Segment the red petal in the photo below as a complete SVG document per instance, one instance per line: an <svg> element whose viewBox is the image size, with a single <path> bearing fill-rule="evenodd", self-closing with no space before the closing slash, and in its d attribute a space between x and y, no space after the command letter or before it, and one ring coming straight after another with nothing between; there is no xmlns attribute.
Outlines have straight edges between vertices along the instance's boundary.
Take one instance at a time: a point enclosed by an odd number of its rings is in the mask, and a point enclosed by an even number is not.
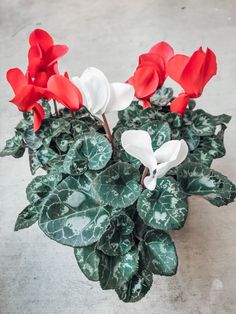
<svg viewBox="0 0 236 314"><path fill-rule="evenodd" d="M205 86L206 84L211 78L213 76L217 73L217 69L216 56L213 51L208 48L207 49L205 57L205 61L203 65L200 73L202 82L202 85Z"/></svg>
<svg viewBox="0 0 236 314"><path fill-rule="evenodd" d="M28 52L28 57L29 63L31 59L34 58L42 58L42 52L40 48L38 48L40 47L36 45L31 47L30 48Z"/></svg>
<svg viewBox="0 0 236 314"><path fill-rule="evenodd" d="M158 87L161 87L163 84L166 78L166 72L165 63L162 57L161 57L156 54L155 54L147 53L149 54L144 54L139 57L139 61L141 65L148 65L155 66L157 73L158 71L159 80Z"/></svg>
<svg viewBox="0 0 236 314"><path fill-rule="evenodd" d="M53 47L53 40L49 33L41 29L36 29L30 34L29 41L30 45L33 46L37 45L42 49L45 51L51 47L52 45Z"/></svg>
<svg viewBox="0 0 236 314"><path fill-rule="evenodd" d="M36 132L40 127L45 117L45 113L43 107L37 103L36 102L33 108L34 114L34 131Z"/></svg>
<svg viewBox="0 0 236 314"><path fill-rule="evenodd" d="M202 49L202 47L195 52L193 54L190 58L183 71L180 78L180 83L181 85L184 89L187 94L190 95L195 98L200 96L204 87L203 83L201 79L201 71L203 64L204 66L205 58L205 54Z"/></svg>
<svg viewBox="0 0 236 314"><path fill-rule="evenodd" d="M149 52L150 53L156 54L160 56L164 59L165 63L174 55L174 51L172 47L167 43L163 41L158 43L151 48Z"/></svg>
<svg viewBox="0 0 236 314"><path fill-rule="evenodd" d="M34 81L34 85L37 86L46 88L47 87L48 77L47 73L45 72L39 72L36 76Z"/></svg>
<svg viewBox="0 0 236 314"><path fill-rule="evenodd" d="M33 86L34 85L26 85L21 89L11 101L12 102L17 105L19 110L25 112L26 112L30 111L35 102L45 97L45 90L41 88Z"/></svg>
<svg viewBox="0 0 236 314"><path fill-rule="evenodd" d="M170 106L170 111L173 112L183 115L185 113L187 105L188 105L189 99L190 99L188 95L184 93L182 93L173 101L172 102Z"/></svg>
<svg viewBox="0 0 236 314"><path fill-rule="evenodd" d="M45 59L46 64L49 66L63 56L68 52L69 48L65 45L53 45L55 46L50 47L48 51L46 52Z"/></svg>
<svg viewBox="0 0 236 314"><path fill-rule="evenodd" d="M159 80L158 74L155 68L155 67L149 65L147 66L142 66L138 67L134 74L133 79L133 84L135 91L135 95L136 97L141 99L145 98L149 98L156 90L158 88Z"/></svg>
<svg viewBox="0 0 236 314"><path fill-rule="evenodd" d="M82 105L82 96L78 88L71 82L65 77L60 75L55 75L50 77L48 81L48 86L47 84L48 89L52 94L54 99L61 103L69 109L75 111L79 110Z"/></svg>
<svg viewBox="0 0 236 314"><path fill-rule="evenodd" d="M15 94L17 94L23 87L23 86L27 85L27 79L25 75L23 73L19 68L15 68L8 70L8 71L6 75L7 79L11 86Z"/></svg>
<svg viewBox="0 0 236 314"><path fill-rule="evenodd" d="M147 109L147 108L151 107L151 104L148 100L144 99L143 102L143 106L142 104L143 108L143 109Z"/></svg>
<svg viewBox="0 0 236 314"><path fill-rule="evenodd" d="M31 76L34 77L36 76L38 72L45 68L43 60L40 58L35 57L30 59L29 60L28 69L27 69Z"/></svg>
<svg viewBox="0 0 236 314"><path fill-rule="evenodd" d="M166 71L167 71L167 75L180 84L180 78L182 73L190 58L188 56L177 54L168 61Z"/></svg>

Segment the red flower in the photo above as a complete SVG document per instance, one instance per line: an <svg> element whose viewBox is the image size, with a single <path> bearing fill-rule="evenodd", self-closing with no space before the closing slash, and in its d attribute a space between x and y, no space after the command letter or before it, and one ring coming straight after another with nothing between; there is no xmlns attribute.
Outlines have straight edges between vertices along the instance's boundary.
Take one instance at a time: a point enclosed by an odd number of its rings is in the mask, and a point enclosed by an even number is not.
<svg viewBox="0 0 236 314"><path fill-rule="evenodd" d="M170 59L167 65L167 73L170 77L181 85L184 90L184 94L182 93L173 101L170 107L170 110L177 113L184 114L190 98L196 98L200 97L207 82L216 74L217 70L216 57L213 51L211 51L208 47L205 53L200 47L195 53L190 57L183 55L178 54Z"/></svg>
<svg viewBox="0 0 236 314"><path fill-rule="evenodd" d="M34 129L35 133L39 128L44 118L44 110L41 105L36 102L45 97L45 89L41 88L28 83L28 79L26 75L24 75L22 71L17 68L12 68L7 73L7 79L11 86L16 96L10 101L16 105L20 111L24 112L28 112L33 110L34 114Z"/></svg>
<svg viewBox="0 0 236 314"><path fill-rule="evenodd" d="M66 54L69 48L65 45L55 45L51 36L45 31L40 29L35 29L30 35L29 40L30 46L31 46L29 50L28 57L29 62L28 69L29 76L34 79L34 85L45 87L47 86L47 82L50 77L55 74L58 74L58 64L57 60Z"/></svg>
<svg viewBox="0 0 236 314"><path fill-rule="evenodd" d="M79 89L68 79L68 74L66 77L61 75L52 75L48 81L47 88L51 97L59 102L69 109L73 111L75 111L79 110L82 106L82 95Z"/></svg>
<svg viewBox="0 0 236 314"><path fill-rule="evenodd" d="M172 47L168 43L164 42L160 42L153 46L148 53L144 54L139 57L139 64L134 74L127 82L134 86L135 92L135 96L139 99L143 99L143 107L145 108L150 106L148 99L154 94L156 90L162 86L166 78L166 64L171 57L173 56L174 52Z"/></svg>

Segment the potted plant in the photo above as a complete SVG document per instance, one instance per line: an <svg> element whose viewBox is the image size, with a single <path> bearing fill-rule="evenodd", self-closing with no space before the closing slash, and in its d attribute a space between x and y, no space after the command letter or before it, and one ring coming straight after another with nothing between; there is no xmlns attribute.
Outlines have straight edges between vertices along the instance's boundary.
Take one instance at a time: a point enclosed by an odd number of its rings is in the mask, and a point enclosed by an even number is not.
<svg viewBox="0 0 236 314"><path fill-rule="evenodd" d="M134 302L143 298L152 285L153 275L170 276L177 274L178 260L175 245L167 231L182 229L188 214L188 198L192 195L200 195L215 206L223 206L233 201L236 195L235 185L224 175L211 168L212 160L225 156L224 133L231 117L225 114L214 116L201 109L195 109L195 98L200 97L205 86L217 70L215 54L208 48L205 53L201 47L190 56L175 54L173 48L165 42L158 43L139 57L138 66L126 83L110 83L103 72L90 66L78 77L69 78L68 73L60 74L58 67L58 59L65 55L68 50L67 46L54 44L52 37L44 30L36 29L29 36L28 68L24 74L19 68L10 69L6 75L15 95L11 101L23 114L23 118L16 127L14 137L7 141L1 155L19 158L28 150L30 170L34 176L39 168L46 172L42 175L35 176L26 189L26 194L29 204L17 217L15 231L26 228L37 222L41 230L51 239L73 248L79 268L89 280L99 281L102 289L114 289L123 302ZM167 75L182 87L182 92L175 97L173 89L163 86ZM112 132L105 114L118 110L119 119Z"/></svg>

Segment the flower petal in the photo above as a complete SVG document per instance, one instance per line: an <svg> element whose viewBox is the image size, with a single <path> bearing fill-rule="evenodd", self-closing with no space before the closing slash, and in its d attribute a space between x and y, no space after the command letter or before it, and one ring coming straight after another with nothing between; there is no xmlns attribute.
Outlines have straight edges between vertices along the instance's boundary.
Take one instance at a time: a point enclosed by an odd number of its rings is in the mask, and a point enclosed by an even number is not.
<svg viewBox="0 0 236 314"><path fill-rule="evenodd" d="M56 99L57 101L61 103L69 109L73 111L76 111L80 109L82 105L82 96L80 90L69 80L65 77L61 75L52 75L48 81L48 83L47 87L49 92L52 93L52 98Z"/></svg>
<svg viewBox="0 0 236 314"><path fill-rule="evenodd" d="M19 93L23 86L27 85L27 79L25 75L23 73L19 68L14 68L9 70L8 70L6 75L7 79L11 86L15 94Z"/></svg>
<svg viewBox="0 0 236 314"><path fill-rule="evenodd" d="M137 69L134 74L133 79L133 85L135 89L135 96L140 99L147 98L151 97L153 95L157 88L159 83L159 77L157 72L155 66L147 65L142 65L137 68Z"/></svg>
<svg viewBox="0 0 236 314"><path fill-rule="evenodd" d="M69 49L68 46L64 45L55 45L51 47L50 47L47 51L45 55L46 62L47 66L50 66L52 64L67 53Z"/></svg>
<svg viewBox="0 0 236 314"><path fill-rule="evenodd" d="M148 189L152 191L155 189L156 185L157 178L151 175L150 176L146 176L144 179L144 186Z"/></svg>
<svg viewBox="0 0 236 314"><path fill-rule="evenodd" d="M38 46L45 51L50 48L53 44L53 40L49 33L44 30L40 29L36 29L30 34L29 41L30 45L33 46L37 45Z"/></svg>
<svg viewBox="0 0 236 314"><path fill-rule="evenodd" d="M91 113L95 115L100 113L104 111L109 101L110 97L110 85L106 77L103 72L98 69L93 67L88 67L82 74L80 78L73 78L72 80L77 87L79 87L83 94L84 98L84 104Z"/></svg>
<svg viewBox="0 0 236 314"><path fill-rule="evenodd" d="M178 95L178 97L173 100L170 105L170 111L173 112L183 115L185 113L187 105L188 105L190 98L186 93L182 93Z"/></svg>
<svg viewBox="0 0 236 314"><path fill-rule="evenodd" d="M111 112L123 110L127 108L131 103L134 97L134 89L132 85L124 83L111 83L110 86L110 99L104 112Z"/></svg>
<svg viewBox="0 0 236 314"><path fill-rule="evenodd" d="M211 49L207 48L206 52L205 61L202 67L201 71L202 85L205 86L206 84L211 78L213 76L217 73L217 67L216 56L214 52Z"/></svg>
<svg viewBox="0 0 236 314"><path fill-rule="evenodd" d="M41 125L43 120L44 120L45 114L43 107L37 103L36 103L33 108L34 114L34 130L35 132L39 129Z"/></svg>
<svg viewBox="0 0 236 314"><path fill-rule="evenodd" d="M149 53L156 54L162 57L165 62L166 63L174 54L174 50L167 42L161 41L163 42L160 42L155 45L150 49Z"/></svg>
<svg viewBox="0 0 236 314"><path fill-rule="evenodd" d="M168 61L166 71L167 69L167 75L177 82L182 86L180 80L181 75L190 58L188 56L179 54L177 54Z"/></svg>
<svg viewBox="0 0 236 314"><path fill-rule="evenodd" d="M149 168L149 172L152 174L156 167L156 160L152 147L151 138L148 132L147 132L143 130L128 130L123 133L121 137L121 143L123 147L127 153L141 161L141 162L144 166Z"/></svg>
<svg viewBox="0 0 236 314"><path fill-rule="evenodd" d="M164 164L162 163L167 163L166 167L167 171L171 168L175 167L184 161L187 156L188 152L188 147L185 141L183 140L172 140L165 143L159 148L154 152L157 163ZM157 170L157 174L158 176L158 172ZM160 170L162 170L161 167Z"/></svg>

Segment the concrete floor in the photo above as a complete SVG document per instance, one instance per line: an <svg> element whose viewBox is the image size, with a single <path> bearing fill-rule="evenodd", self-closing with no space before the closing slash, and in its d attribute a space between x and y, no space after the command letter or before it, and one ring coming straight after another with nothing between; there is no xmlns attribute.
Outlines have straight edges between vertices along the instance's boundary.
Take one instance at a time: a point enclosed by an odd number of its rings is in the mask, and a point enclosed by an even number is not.
<svg viewBox="0 0 236 314"><path fill-rule="evenodd" d="M31 177L26 156L22 159L5 158L0 160L0 189L1 193L0 220L0 314L91 314L131 314L135 313L160 314L226 314L236 314L236 205L232 204L227 207L216 208L202 199L192 198L190 204L191 208L186 225L181 231L171 233L177 246L180 263L178 274L171 278L156 277L151 291L141 302L133 304L125 304L119 301L115 293L109 291L103 292L97 283L89 282L78 269L72 250L48 239L36 225L27 230L14 233L13 229L17 213L21 211L26 204L25 189ZM93 65L103 69L111 80L124 80L128 78L135 66L138 54L147 50L154 43L161 40L168 40L180 52L190 53L201 45L210 47L216 52L218 59L218 76L209 83L197 105L214 114L227 113L236 117L236 52L236 0L121 0L117 1L105 0L39 0L0 0L0 97L1 101L0 114L0 145L13 134L13 129L20 117L20 113L8 101L12 94L5 80L5 73L8 68L18 66L25 68L26 63L27 37L30 31L36 27L46 28L55 38L57 43L67 43L71 52L61 61L61 70L67 70L73 75L80 73L85 67ZM236 124L234 118L226 135L227 156L215 162L213 166L236 182L236 149L235 144Z"/></svg>

